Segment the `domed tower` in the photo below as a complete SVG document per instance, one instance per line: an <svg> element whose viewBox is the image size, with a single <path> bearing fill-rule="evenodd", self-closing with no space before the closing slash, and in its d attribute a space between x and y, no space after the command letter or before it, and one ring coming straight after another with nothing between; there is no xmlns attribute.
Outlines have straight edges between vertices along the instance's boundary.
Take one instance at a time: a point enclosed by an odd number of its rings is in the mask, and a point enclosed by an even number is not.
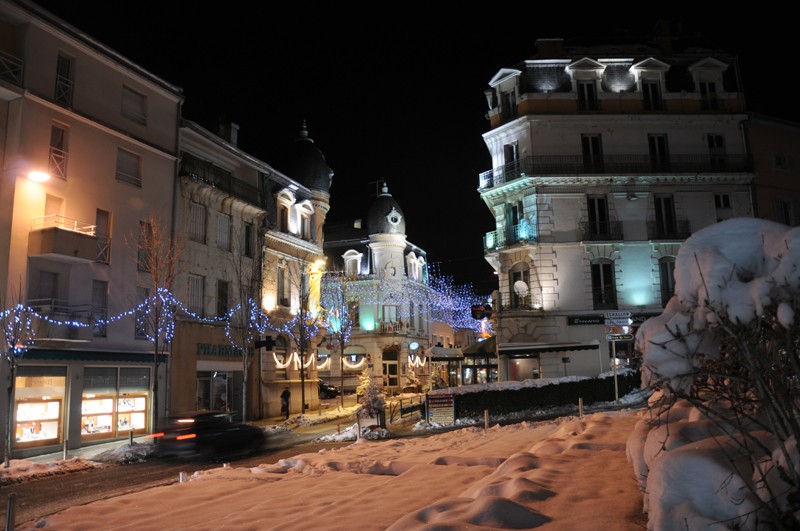
<svg viewBox="0 0 800 531"><path fill-rule="evenodd" d="M282 170L285 174L311 190L315 214L314 230L315 240L321 248L323 244L323 229L326 217L330 209L330 189L334 172L328 165L324 156L309 136L305 120L304 120L298 137L288 149Z"/></svg>
<svg viewBox="0 0 800 531"><path fill-rule="evenodd" d="M404 251L406 247L405 220L402 210L396 200L389 194L388 185L384 182L381 186L381 190L377 197L370 207L367 219L367 228L369 236L369 246L372 252L374 273L389 278L401 278L405 277L404 258Z"/></svg>

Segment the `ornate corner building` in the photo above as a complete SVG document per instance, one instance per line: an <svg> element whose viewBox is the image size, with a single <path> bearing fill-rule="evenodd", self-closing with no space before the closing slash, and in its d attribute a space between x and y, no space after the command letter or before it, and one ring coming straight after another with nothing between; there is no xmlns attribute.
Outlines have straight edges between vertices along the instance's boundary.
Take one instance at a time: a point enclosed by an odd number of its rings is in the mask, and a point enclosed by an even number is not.
<svg viewBox="0 0 800 531"><path fill-rule="evenodd" d="M685 238L706 226L728 218L754 215L752 191L754 173L746 139L747 114L734 56L661 28L657 39L634 42L607 42L603 45L550 39L537 40L536 55L513 67L499 69L486 90L490 128L483 137L492 159L492 168L479 176L479 193L496 220L496 229L484 235L485 257L498 274L499 288L493 298L500 380L582 375L593 376L609 370L613 353L627 361L635 357L632 340L638 322L659 313L673 293L674 259Z"/></svg>

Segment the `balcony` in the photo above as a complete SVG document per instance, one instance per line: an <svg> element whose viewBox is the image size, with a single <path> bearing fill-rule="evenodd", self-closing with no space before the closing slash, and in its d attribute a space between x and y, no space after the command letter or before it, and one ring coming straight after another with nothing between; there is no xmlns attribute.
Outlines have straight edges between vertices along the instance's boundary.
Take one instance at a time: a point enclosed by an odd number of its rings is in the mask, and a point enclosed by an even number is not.
<svg viewBox="0 0 800 531"><path fill-rule="evenodd" d="M97 316L106 314L106 309L100 310L87 304L72 304L69 300L48 298L29 299L26 304L40 316L46 318L40 322L37 331L37 341L67 340L71 341L80 340L88 340L90 329L93 336L105 335L105 323L96 323L93 328L87 325ZM76 326L77 322L88 326Z"/></svg>
<svg viewBox="0 0 800 531"><path fill-rule="evenodd" d="M57 215L50 215L34 219L28 241L28 256L45 256L60 261L76 263L89 262L99 262L108 263L110 255L110 238L96 235L96 226L87 223Z"/></svg>
<svg viewBox="0 0 800 531"><path fill-rule="evenodd" d="M266 204L266 195L256 187L232 176L231 173L209 162L196 158L189 154L183 153L180 171L181 176L186 176L209 185L238 199L249 204L263 208Z"/></svg>
<svg viewBox="0 0 800 531"><path fill-rule="evenodd" d="M619 241L623 240L622 222L616 221L609 221L607 222L582 222L579 224L581 236L581 241Z"/></svg>
<svg viewBox="0 0 800 531"><path fill-rule="evenodd" d="M538 240L536 232L536 227L526 222L512 226L510 231L492 231L485 234L484 241L484 250L490 250L510 246L519 243L536 243Z"/></svg>
<svg viewBox="0 0 800 531"><path fill-rule="evenodd" d="M541 295L528 293L527 295L523 297L516 294L503 293L500 295L499 308L501 312L541 312L542 304Z"/></svg>
<svg viewBox="0 0 800 531"><path fill-rule="evenodd" d="M24 62L20 59L7 53L0 51L0 79L21 87L23 80L23 74Z"/></svg>
<svg viewBox="0 0 800 531"><path fill-rule="evenodd" d="M686 239L691 235L690 222L687 220L677 220L669 223L654 221L648 221L647 226L648 238L651 240L676 240L681 241Z"/></svg>
<svg viewBox="0 0 800 531"><path fill-rule="evenodd" d="M653 174L742 173L751 172L753 168L751 158L746 155L710 155L673 155L653 161L649 155L608 155L598 159L586 160L580 155L546 156L530 156L479 174L479 188L483 190L502 185L524 177L543 177L561 175L642 175Z"/></svg>

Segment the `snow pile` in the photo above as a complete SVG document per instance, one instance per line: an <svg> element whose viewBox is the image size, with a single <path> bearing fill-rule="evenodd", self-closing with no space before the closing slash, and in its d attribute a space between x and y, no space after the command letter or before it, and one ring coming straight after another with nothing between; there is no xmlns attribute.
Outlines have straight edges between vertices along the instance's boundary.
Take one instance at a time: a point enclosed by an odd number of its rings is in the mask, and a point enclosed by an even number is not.
<svg viewBox="0 0 800 531"><path fill-rule="evenodd" d="M649 529L699 529L711 526L722 529L753 530L765 525L764 504L775 499L785 514L791 513L791 502L786 499L788 493L797 494L798 485L785 482L785 472L794 470L794 478L800 477L800 456L794 436L784 440L764 428L769 425L763 412L754 409L744 418L740 405L690 392L711 379L698 380L698 370L711 371L723 358L730 364L730 355L723 343L725 336L717 332L720 326L735 327L749 324L773 310L780 327L796 327L791 301L797 301L800 277L800 230L763 220L744 218L725 221L705 228L684 242L676 258L675 293L662 314L643 323L636 336L636 349L643 353L643 385L655 389L648 415L639 422L627 441L628 460L633 466L643 497L644 510L649 514ZM722 389L735 384L746 386L749 380L721 380ZM800 526L800 512L795 513L789 526Z"/></svg>

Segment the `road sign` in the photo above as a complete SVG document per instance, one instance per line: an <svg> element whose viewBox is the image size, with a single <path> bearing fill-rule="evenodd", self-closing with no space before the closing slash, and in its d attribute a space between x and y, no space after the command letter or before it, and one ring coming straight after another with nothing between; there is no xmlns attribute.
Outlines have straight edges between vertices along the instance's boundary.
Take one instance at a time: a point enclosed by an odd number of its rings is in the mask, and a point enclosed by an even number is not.
<svg viewBox="0 0 800 531"><path fill-rule="evenodd" d="M603 316L607 319L621 319L630 318L632 314L630 311L606 311Z"/></svg>
<svg viewBox="0 0 800 531"><path fill-rule="evenodd" d="M607 341L629 341L634 339L634 338L633 334L608 334L606 335Z"/></svg>
<svg viewBox="0 0 800 531"><path fill-rule="evenodd" d="M608 334L623 334L629 332L621 326L606 326L605 329L605 333Z"/></svg>
<svg viewBox="0 0 800 531"><path fill-rule="evenodd" d="M631 326L631 318L613 319L605 318L605 325L610 326L608 325L617 326Z"/></svg>

